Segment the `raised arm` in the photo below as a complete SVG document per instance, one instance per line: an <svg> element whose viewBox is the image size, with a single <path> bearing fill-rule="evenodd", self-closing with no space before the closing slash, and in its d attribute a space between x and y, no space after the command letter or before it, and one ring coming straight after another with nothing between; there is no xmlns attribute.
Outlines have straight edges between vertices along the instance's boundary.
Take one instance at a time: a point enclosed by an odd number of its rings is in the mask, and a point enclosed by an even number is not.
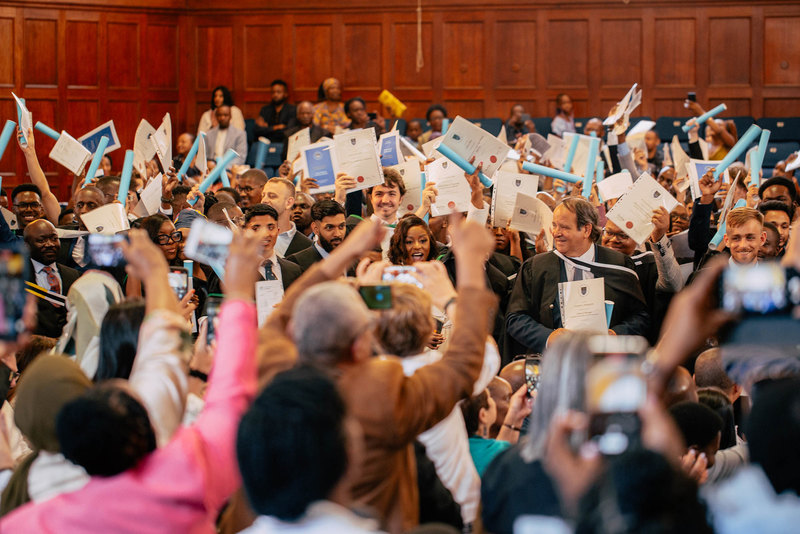
<svg viewBox="0 0 800 534"><path fill-rule="evenodd" d="M45 175L39 163L35 148L35 142L33 130L29 128L26 138L27 145L22 144L23 135L18 126L17 131L17 138L18 144L25 157L28 170L33 184L39 188L46 216L48 220L57 226L61 208L57 199L50 189Z"/></svg>

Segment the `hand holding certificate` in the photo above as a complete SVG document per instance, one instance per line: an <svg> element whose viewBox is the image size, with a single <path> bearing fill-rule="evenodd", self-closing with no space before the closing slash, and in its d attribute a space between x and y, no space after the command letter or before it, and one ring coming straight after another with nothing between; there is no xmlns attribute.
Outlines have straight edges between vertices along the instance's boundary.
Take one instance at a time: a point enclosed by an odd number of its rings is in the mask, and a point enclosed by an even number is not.
<svg viewBox="0 0 800 534"><path fill-rule="evenodd" d="M300 153L301 149L311 144L310 133L310 127L307 127L293 134L288 138L287 159L290 162L294 162L297 157Z"/></svg>
<svg viewBox="0 0 800 534"><path fill-rule="evenodd" d="M548 229L552 227L553 217L553 213L545 203L537 198L520 192L516 197L513 214L509 227L513 230L521 231L526 233L531 236L536 236L544 229ZM544 236L546 246L549 248L552 240L551 235L545 231Z"/></svg>
<svg viewBox="0 0 800 534"><path fill-rule="evenodd" d="M339 171L338 162L334 146L328 143L322 143L318 142L307 146L301 149L302 159L307 178L315 180L318 187L309 190L310 194L334 191L336 175Z"/></svg>
<svg viewBox="0 0 800 534"><path fill-rule="evenodd" d="M68 132L62 131L60 136L50 153L50 158L67 168L71 172L76 175L81 175L86 165L90 160L93 155L82 144L67 133Z"/></svg>
<svg viewBox="0 0 800 534"><path fill-rule="evenodd" d="M464 175L464 171L452 162L445 158L441 158L428 165L426 173L427 181L435 183L439 193L431 207L431 215L436 216L447 215L451 213L469 211L471 192L469 184Z"/></svg>
<svg viewBox="0 0 800 534"><path fill-rule="evenodd" d="M370 128L366 129L355 130L340 134L334 136L334 144L339 165L338 171L346 173L356 179L356 187L347 192L359 191L384 183L382 168L377 156L374 130Z"/></svg>
<svg viewBox="0 0 800 534"><path fill-rule="evenodd" d="M380 160L380 165L384 167L393 166L399 164L404 160L401 149L399 132L395 130L381 135L378 143Z"/></svg>
<svg viewBox="0 0 800 534"><path fill-rule="evenodd" d="M493 189L491 219L495 227L506 228L514 213L514 209L518 193L524 193L530 196L534 196L538 188L538 176L534 175L513 173L502 171L498 171L495 176L495 181Z"/></svg>
<svg viewBox="0 0 800 534"><path fill-rule="evenodd" d="M422 203L422 191L424 187L418 161L412 160L389 167L399 172L403 180L406 190L399 207L398 214L401 217L407 213L415 213Z"/></svg>
<svg viewBox="0 0 800 534"><path fill-rule="evenodd" d="M559 302L563 327L568 330L602 334L608 333L608 323L606 318L605 290L603 277L585 280L580 280L569 282L562 282L558 284Z"/></svg>
<svg viewBox="0 0 800 534"><path fill-rule="evenodd" d="M620 199L608 213L607 218L613 222L639 244L643 244L651 234L654 228L652 222L653 212L658 208L663 206L669 213L678 205L678 201L664 188L648 174L644 173Z"/></svg>
<svg viewBox="0 0 800 534"><path fill-rule="evenodd" d="M282 282L278 280L257 281L255 288L258 327L261 327L272 312L277 304L281 302L284 294Z"/></svg>
<svg viewBox="0 0 800 534"><path fill-rule="evenodd" d="M459 116L452 123L443 137L442 145L447 147L457 156L468 162L474 158L474 167L482 166L483 173L490 179L500 167L505 159L509 150L508 145L474 124Z"/></svg>

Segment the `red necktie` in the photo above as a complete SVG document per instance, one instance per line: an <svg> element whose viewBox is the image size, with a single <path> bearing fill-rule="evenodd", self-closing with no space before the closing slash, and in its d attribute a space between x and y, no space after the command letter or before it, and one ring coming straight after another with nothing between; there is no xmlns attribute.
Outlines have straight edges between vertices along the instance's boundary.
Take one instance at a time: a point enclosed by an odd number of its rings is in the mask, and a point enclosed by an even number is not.
<svg viewBox="0 0 800 534"><path fill-rule="evenodd" d="M47 281L50 287L50 290L56 293L61 294L61 288L59 280L56 275L55 270L50 266L45 266L43 269L47 276Z"/></svg>

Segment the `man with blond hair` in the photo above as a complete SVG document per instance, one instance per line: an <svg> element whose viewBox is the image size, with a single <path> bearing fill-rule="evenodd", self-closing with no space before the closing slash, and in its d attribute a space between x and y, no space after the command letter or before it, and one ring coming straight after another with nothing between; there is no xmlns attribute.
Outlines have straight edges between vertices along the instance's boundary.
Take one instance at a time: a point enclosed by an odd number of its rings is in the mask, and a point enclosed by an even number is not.
<svg viewBox="0 0 800 534"><path fill-rule="evenodd" d="M757 263L759 250L766 240L766 233L763 228L764 217L758 210L748 207L741 207L731 210L726 216L726 232L724 236L724 243L730 252L730 263L742 265Z"/></svg>

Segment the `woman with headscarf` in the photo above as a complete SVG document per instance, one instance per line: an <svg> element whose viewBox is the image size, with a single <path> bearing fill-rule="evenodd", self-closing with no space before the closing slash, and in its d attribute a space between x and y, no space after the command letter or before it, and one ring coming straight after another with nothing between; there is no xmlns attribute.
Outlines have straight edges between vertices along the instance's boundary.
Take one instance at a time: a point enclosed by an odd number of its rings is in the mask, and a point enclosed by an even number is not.
<svg viewBox="0 0 800 534"><path fill-rule="evenodd" d="M323 83L323 90L325 95L325 99L314 106L313 124L318 126L335 135L337 127L344 128L351 122L347 116L341 98L342 89L339 80L335 78L327 78Z"/></svg>
<svg viewBox="0 0 800 534"><path fill-rule="evenodd" d="M23 459L14 471L2 494L0 505L0 514L5 515L29 501L41 502L61 493L80 489L89 479L84 469L66 460L60 451L60 446L56 433L56 418L62 407L85 393L91 386L91 382L77 364L64 355L40 355L28 368L17 389L14 419L16 425L32 447L32 453Z"/></svg>

